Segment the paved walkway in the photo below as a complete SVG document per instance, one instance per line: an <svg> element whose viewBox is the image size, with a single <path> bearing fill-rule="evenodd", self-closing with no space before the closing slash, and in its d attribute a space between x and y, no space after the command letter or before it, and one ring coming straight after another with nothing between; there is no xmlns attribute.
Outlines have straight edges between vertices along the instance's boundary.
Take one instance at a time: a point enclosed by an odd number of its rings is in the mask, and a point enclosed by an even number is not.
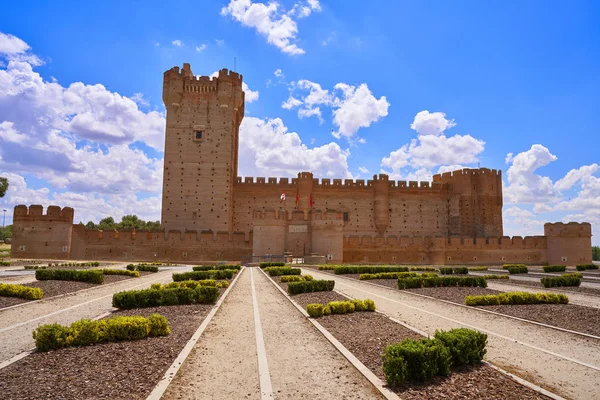
<svg viewBox="0 0 600 400"><path fill-rule="evenodd" d="M356 399L381 399L380 394L277 290L261 272L248 267L243 273L167 390L163 399Z"/></svg>
<svg viewBox="0 0 600 400"><path fill-rule="evenodd" d="M167 283L172 281L172 271L167 270L137 278L128 279L104 286L100 286L69 295L53 298L32 303L25 303L18 307L0 310L0 359L1 363L24 351L32 349L35 345L31 332L39 325L51 323L69 324L80 319L93 318L114 309L112 305L112 294L120 291L149 288L152 283Z"/></svg>
<svg viewBox="0 0 600 400"><path fill-rule="evenodd" d="M437 328L447 330L459 327L469 327L488 333L488 350L486 360L537 384L553 392L569 398L590 398L591 393L600 393L600 344L598 340L590 339L512 319L480 312L430 299L410 295L401 291L377 286L360 281L312 270L303 270L318 279L336 280L335 290L351 297L361 299L370 298L376 302L378 310L432 336Z"/></svg>

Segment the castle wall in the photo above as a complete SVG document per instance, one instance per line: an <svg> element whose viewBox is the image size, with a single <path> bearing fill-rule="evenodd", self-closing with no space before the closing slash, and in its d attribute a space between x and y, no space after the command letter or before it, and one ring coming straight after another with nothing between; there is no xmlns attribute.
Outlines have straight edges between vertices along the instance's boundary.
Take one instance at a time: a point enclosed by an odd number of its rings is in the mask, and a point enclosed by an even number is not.
<svg viewBox="0 0 600 400"><path fill-rule="evenodd" d="M566 265L570 266L580 264L590 264L592 261L591 240L592 232L590 223L581 223L569 222L568 224L558 223L546 223L544 226L544 232L548 242L548 263L551 265Z"/></svg>

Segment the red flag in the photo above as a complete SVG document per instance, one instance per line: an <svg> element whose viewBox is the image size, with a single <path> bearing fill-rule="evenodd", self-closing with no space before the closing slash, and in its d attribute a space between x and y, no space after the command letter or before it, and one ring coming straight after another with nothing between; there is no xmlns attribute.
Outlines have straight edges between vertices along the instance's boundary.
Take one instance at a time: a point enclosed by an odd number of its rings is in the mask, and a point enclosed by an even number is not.
<svg viewBox="0 0 600 400"><path fill-rule="evenodd" d="M296 194L296 199L295 204L296 208L298 208L299 202L299 195L298 190Z"/></svg>
<svg viewBox="0 0 600 400"><path fill-rule="evenodd" d="M311 192L310 197L310 201L309 203L311 210L313 206L313 197Z"/></svg>

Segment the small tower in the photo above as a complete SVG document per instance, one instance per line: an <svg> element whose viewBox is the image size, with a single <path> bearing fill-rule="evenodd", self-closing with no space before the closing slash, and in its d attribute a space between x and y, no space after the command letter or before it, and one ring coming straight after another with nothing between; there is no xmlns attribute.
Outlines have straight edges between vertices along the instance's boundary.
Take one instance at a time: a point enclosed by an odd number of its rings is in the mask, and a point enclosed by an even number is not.
<svg viewBox="0 0 600 400"><path fill-rule="evenodd" d="M162 210L162 227L166 230L207 230L232 232L233 206L233 183L238 173L238 155L239 127L244 115L244 93L242 89L242 76L226 69L220 70L217 78L205 76L196 77L192 72L189 64L185 63L181 72L177 66L164 73L163 90L163 100L166 110L166 126Z"/></svg>

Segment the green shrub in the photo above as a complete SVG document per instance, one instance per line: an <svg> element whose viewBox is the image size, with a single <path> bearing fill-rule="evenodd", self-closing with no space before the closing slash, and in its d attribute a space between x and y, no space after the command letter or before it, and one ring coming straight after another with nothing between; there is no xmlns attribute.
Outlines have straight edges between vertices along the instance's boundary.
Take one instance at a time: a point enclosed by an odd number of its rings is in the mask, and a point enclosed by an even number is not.
<svg viewBox="0 0 600 400"><path fill-rule="evenodd" d="M268 272L270 276L293 275L300 275L301 273L301 269L297 268L283 267L269 267L264 270Z"/></svg>
<svg viewBox="0 0 600 400"><path fill-rule="evenodd" d="M191 280L172 282L163 285L158 287L160 289L161 287L168 289L173 288L184 287L192 289L196 289L197 287L204 286L212 286L217 287L217 281L213 279L207 279L205 280L196 280L198 281Z"/></svg>
<svg viewBox="0 0 600 400"><path fill-rule="evenodd" d="M471 271L487 271L488 269L488 267L483 266L480 266L476 267L468 267L468 270Z"/></svg>
<svg viewBox="0 0 600 400"><path fill-rule="evenodd" d="M480 363L486 353L487 334L475 330L464 328L458 328L447 331L436 331L434 337L445 345L448 349L450 353L453 367L458 367L466 365L475 365Z"/></svg>
<svg viewBox="0 0 600 400"><path fill-rule="evenodd" d="M142 264L128 264L126 267L127 270L132 271L152 272L155 273L159 271L158 265L141 263ZM161 262L157 264L161 265Z"/></svg>
<svg viewBox="0 0 600 400"><path fill-rule="evenodd" d="M574 287L579 287L581 284L581 278L574 276L565 275L558 277L550 277L542 278L541 281L542 285L546 288L557 287L563 287L567 286Z"/></svg>
<svg viewBox="0 0 600 400"><path fill-rule="evenodd" d="M148 318L137 316L126 317L120 316L97 321L87 320L76 321L68 327L57 324L49 324L40 326L33 331L32 335L36 342L36 348L40 351L46 351L71 346L82 346L105 342L110 342L128 340L137 340L149 337L170 335L170 329L166 318L158 314L153 314Z"/></svg>
<svg viewBox="0 0 600 400"><path fill-rule="evenodd" d="M583 273L579 272L573 272L569 273L561 274L562 277L573 277L581 279L583 278Z"/></svg>
<svg viewBox="0 0 600 400"><path fill-rule="evenodd" d="M304 293L326 291L332 291L336 282L332 280L311 280L313 281L293 282L288 283L288 293L292 295Z"/></svg>
<svg viewBox="0 0 600 400"><path fill-rule="evenodd" d="M465 304L471 306L502 305L542 304L568 304L568 297L562 294L546 293L513 292L512 292L507 292L494 295L465 296Z"/></svg>
<svg viewBox="0 0 600 400"><path fill-rule="evenodd" d="M236 271L234 270L211 270L207 271L196 271L180 273L173 273L172 277L175 282L181 281L192 280L222 279L231 279Z"/></svg>
<svg viewBox="0 0 600 400"><path fill-rule="evenodd" d="M281 267L285 266L285 263L283 262L262 262L259 264L260 268L273 267Z"/></svg>
<svg viewBox="0 0 600 400"><path fill-rule="evenodd" d="M354 311L360 312L363 311L367 311L367 307L365 303L361 300L357 299L350 299L352 300L348 300L354 305Z"/></svg>
<svg viewBox="0 0 600 400"><path fill-rule="evenodd" d="M38 300L43 297L43 293L42 289L38 288L32 287L16 284L6 284L0 283L0 296L15 297L21 298L29 300Z"/></svg>
<svg viewBox="0 0 600 400"><path fill-rule="evenodd" d="M50 269L42 270L38 269L35 273L36 280L58 280L79 281L97 284L102 284L104 280L104 276L102 270L54 270Z"/></svg>
<svg viewBox="0 0 600 400"><path fill-rule="evenodd" d="M123 270L117 269L103 269L102 272L105 275L122 275L136 277L140 277L140 275L138 271Z"/></svg>
<svg viewBox="0 0 600 400"><path fill-rule="evenodd" d="M501 267L505 270L507 270L512 267L526 267L526 265L524 264L503 264L503 267Z"/></svg>
<svg viewBox="0 0 600 400"><path fill-rule="evenodd" d="M483 277L486 279L509 279L509 275L484 275Z"/></svg>
<svg viewBox="0 0 600 400"><path fill-rule="evenodd" d="M284 283L295 282L304 281L304 279L302 276L298 275L282 275L279 281Z"/></svg>
<svg viewBox="0 0 600 400"><path fill-rule="evenodd" d="M419 340L409 339L405 339L401 343L389 345L385 349L383 357L383 369L388 385L392 386L396 386L407 380L423 381L437 375L448 375L451 365L451 356L450 352L442 342L433 339L423 339Z"/></svg>
<svg viewBox="0 0 600 400"><path fill-rule="evenodd" d="M310 317L314 318L318 318L322 316L323 316L323 305L319 304L308 304L306 308L306 310Z"/></svg>
<svg viewBox="0 0 600 400"><path fill-rule="evenodd" d="M200 266L196 266L192 267L193 271L201 271L220 270L233 270L238 271L242 268L241 267L240 265L204 265Z"/></svg>
<svg viewBox="0 0 600 400"><path fill-rule="evenodd" d="M11 262L9 261L0 261L0 266L11 266Z"/></svg>
<svg viewBox="0 0 600 400"><path fill-rule="evenodd" d="M149 307L167 306L187 304L203 304L214 303L217 299L219 295L219 288L212 286L198 286L193 289L186 287L136 290L114 293L112 302L113 307L125 309Z"/></svg>
<svg viewBox="0 0 600 400"><path fill-rule="evenodd" d="M355 311L355 305L350 301L332 301L334 302L329 302L328 305L331 309L332 314L344 314L351 313Z"/></svg>
<svg viewBox="0 0 600 400"><path fill-rule="evenodd" d="M436 271L436 269L432 267L410 267L409 270L412 271L424 271L431 272Z"/></svg>
<svg viewBox="0 0 600 400"><path fill-rule="evenodd" d="M217 288L228 288L229 286L229 282L225 280L220 280L222 281L218 281L216 285Z"/></svg>
<svg viewBox="0 0 600 400"><path fill-rule="evenodd" d="M375 311L376 309L376 305L374 301L370 299L365 299L363 302L366 308L366 311Z"/></svg>
<svg viewBox="0 0 600 400"><path fill-rule="evenodd" d="M334 265L320 265L319 267L318 265L318 270L334 270L336 266Z"/></svg>
<svg viewBox="0 0 600 400"><path fill-rule="evenodd" d="M440 274L444 275L459 274L464 275L468 274L469 270L467 267L457 267L453 268L449 267L442 267L438 270L440 270Z"/></svg>
<svg viewBox="0 0 600 400"><path fill-rule="evenodd" d="M429 277L438 277L440 276L436 273L430 273L424 272L426 273L421 273L419 276L424 278Z"/></svg>
<svg viewBox="0 0 600 400"><path fill-rule="evenodd" d="M439 274L446 275L453 274L453 269L450 267L440 267L439 272L441 273Z"/></svg>
<svg viewBox="0 0 600 400"><path fill-rule="evenodd" d="M374 274L384 272L409 272L408 267L397 267L375 266L337 266L333 269L335 274Z"/></svg>
<svg viewBox="0 0 600 400"><path fill-rule="evenodd" d="M512 266L508 267L508 272L511 274L517 274L528 273L528 267L526 266Z"/></svg>
<svg viewBox="0 0 600 400"><path fill-rule="evenodd" d="M326 316L331 315L332 313L331 307L330 307L327 305L323 307L323 315Z"/></svg>
<svg viewBox="0 0 600 400"><path fill-rule="evenodd" d="M578 271L591 270L595 270L599 269L599 266L594 264L583 264L581 265L577 265L576 268Z"/></svg>
<svg viewBox="0 0 600 400"><path fill-rule="evenodd" d="M463 277L444 276L440 277L411 277L398 279L398 289L406 289L428 287L487 287L487 282L485 278L481 277Z"/></svg>
<svg viewBox="0 0 600 400"><path fill-rule="evenodd" d="M381 273L367 274L360 274L359 277L360 280L386 279L396 279L404 277L412 277L417 276L417 272L379 272Z"/></svg>
<svg viewBox="0 0 600 400"><path fill-rule="evenodd" d="M564 265L554 265L550 266L545 266L543 267L543 271L548 273L551 272L565 272L566 270L566 266Z"/></svg>
<svg viewBox="0 0 600 400"><path fill-rule="evenodd" d="M313 276L309 275L303 275L305 276L301 276L305 279L303 280L310 281L314 280Z"/></svg>

